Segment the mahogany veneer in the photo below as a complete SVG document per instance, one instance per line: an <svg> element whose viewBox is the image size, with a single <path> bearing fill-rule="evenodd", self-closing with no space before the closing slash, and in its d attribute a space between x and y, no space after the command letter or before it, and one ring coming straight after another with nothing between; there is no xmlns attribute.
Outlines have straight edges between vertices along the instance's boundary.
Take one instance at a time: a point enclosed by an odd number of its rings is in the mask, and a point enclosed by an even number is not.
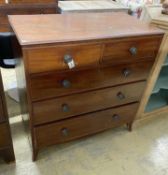
<svg viewBox="0 0 168 175"><path fill-rule="evenodd" d="M96 89L100 89L100 88L113 86L120 85L132 82L140 81L141 80L145 80L149 73L152 65L154 61L145 61L147 62L142 62L138 64L137 63L129 64L123 64L116 67L111 68L111 66L105 68L97 69L81 70L79 75L76 71L67 72L61 73L63 72L55 72L43 73L39 75L34 74L30 76L30 92L32 100L33 101L37 101L54 97L59 97L82 92L89 91ZM64 89L64 84L68 82L69 83L68 87ZM82 77L88 77L86 78L80 78Z"/></svg>
<svg viewBox="0 0 168 175"><path fill-rule="evenodd" d="M102 131L108 129L122 125L124 124L122 123L127 123L132 122L136 111L138 106L138 103L128 105L117 108L108 109L103 111L93 113L80 116L76 118L68 119L64 121L60 121L55 123L43 125L38 127L34 130L37 143L39 146L39 148L43 148L43 147L59 143L61 143L75 139Z"/></svg>
<svg viewBox="0 0 168 175"><path fill-rule="evenodd" d="M78 14L35 16L10 16L9 20L16 37L14 40L15 52L18 59L17 73L23 117L25 121L29 121L33 148L33 159L35 160L40 149L50 145L53 145L96 133L111 128L126 124L130 131L145 87L147 79L161 43L163 36L163 31L141 22L123 13L94 13L92 14ZM19 21L25 21L24 25Z"/></svg>

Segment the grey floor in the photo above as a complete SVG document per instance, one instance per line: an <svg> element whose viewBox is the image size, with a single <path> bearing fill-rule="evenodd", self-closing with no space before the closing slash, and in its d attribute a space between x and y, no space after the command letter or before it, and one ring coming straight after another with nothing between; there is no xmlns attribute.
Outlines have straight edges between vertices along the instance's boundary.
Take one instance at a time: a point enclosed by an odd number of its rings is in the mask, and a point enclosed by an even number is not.
<svg viewBox="0 0 168 175"><path fill-rule="evenodd" d="M0 175L114 175L168 175L168 116L159 116L150 121L135 128L132 132L128 132L124 127L114 129L89 137L65 144L54 146L41 151L36 162L32 162L31 157L31 147L29 143L27 135L25 134L20 115L10 119L15 152L16 156L16 163L7 165L2 160L0 163Z"/></svg>

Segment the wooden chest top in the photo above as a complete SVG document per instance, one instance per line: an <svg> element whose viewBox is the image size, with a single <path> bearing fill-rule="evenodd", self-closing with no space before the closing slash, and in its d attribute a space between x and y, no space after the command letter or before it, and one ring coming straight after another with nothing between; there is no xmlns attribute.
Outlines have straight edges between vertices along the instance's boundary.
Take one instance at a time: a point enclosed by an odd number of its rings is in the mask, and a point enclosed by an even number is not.
<svg viewBox="0 0 168 175"><path fill-rule="evenodd" d="M9 20L12 27L19 41L20 45L34 45L39 44L58 43L62 43L67 42L97 40L102 39L106 39L126 37L141 36L148 35L163 34L163 31L154 27L149 24L142 22L133 17L121 12L117 12L113 13L93 13L69 14L59 15L61 14L47 15L23 15L9 16Z"/></svg>

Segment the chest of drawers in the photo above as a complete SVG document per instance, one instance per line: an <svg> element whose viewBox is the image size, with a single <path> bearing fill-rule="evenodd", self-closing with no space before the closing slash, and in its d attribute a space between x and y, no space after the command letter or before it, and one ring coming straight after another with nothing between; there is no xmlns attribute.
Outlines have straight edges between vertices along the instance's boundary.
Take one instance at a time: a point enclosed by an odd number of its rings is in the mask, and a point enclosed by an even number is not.
<svg viewBox="0 0 168 175"><path fill-rule="evenodd" d="M139 21L123 13L95 13L97 14L62 15L30 16L9 16L10 23L17 37L13 42L16 57L18 58L18 62L16 70L17 74L21 100L23 117L25 121L29 121L29 130L31 134L33 150L33 159L35 160L39 150L47 146L65 142L102 131L111 128L126 124L130 131L146 84L146 81L156 57L163 36L163 32ZM22 20L26 21L24 26L19 22ZM121 21L116 20L120 15Z"/></svg>
<svg viewBox="0 0 168 175"><path fill-rule="evenodd" d="M1 75L1 71L0 74L0 155L6 162L10 162L15 160L14 152L13 147L11 136L9 124L7 112L5 99L4 94L2 80Z"/></svg>

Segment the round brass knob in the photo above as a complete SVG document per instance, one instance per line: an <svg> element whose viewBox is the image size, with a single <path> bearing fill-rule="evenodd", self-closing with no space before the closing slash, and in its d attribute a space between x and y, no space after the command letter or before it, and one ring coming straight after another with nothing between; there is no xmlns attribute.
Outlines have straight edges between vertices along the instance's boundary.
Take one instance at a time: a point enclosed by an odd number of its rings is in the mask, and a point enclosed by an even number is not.
<svg viewBox="0 0 168 175"><path fill-rule="evenodd" d="M65 79L65 80L62 81L62 86L65 88L69 88L71 86L71 82L70 81Z"/></svg>
<svg viewBox="0 0 168 175"><path fill-rule="evenodd" d="M124 69L123 70L123 74L126 78L127 77L131 74L131 70L126 68Z"/></svg>
<svg viewBox="0 0 168 175"><path fill-rule="evenodd" d="M69 130L67 128L63 128L61 131L62 135L66 137L67 136L69 135Z"/></svg>
<svg viewBox="0 0 168 175"><path fill-rule="evenodd" d="M122 92L118 92L117 95L117 97L121 100L125 99L125 96Z"/></svg>
<svg viewBox="0 0 168 175"><path fill-rule="evenodd" d="M64 58L64 62L67 64L73 60L72 56L70 55L65 55Z"/></svg>
<svg viewBox="0 0 168 175"><path fill-rule="evenodd" d="M75 62L72 57L71 55L65 55L64 57L64 61L67 65L69 68L70 69L74 68L75 66Z"/></svg>
<svg viewBox="0 0 168 175"><path fill-rule="evenodd" d="M131 55L133 55L133 56L137 54L137 48L135 47L131 47L129 51L130 51Z"/></svg>
<svg viewBox="0 0 168 175"><path fill-rule="evenodd" d="M69 106L67 104L63 104L62 107L62 111L65 112L69 112L70 110Z"/></svg>
<svg viewBox="0 0 168 175"><path fill-rule="evenodd" d="M111 117L115 120L118 120L120 118L119 115L115 114Z"/></svg>

